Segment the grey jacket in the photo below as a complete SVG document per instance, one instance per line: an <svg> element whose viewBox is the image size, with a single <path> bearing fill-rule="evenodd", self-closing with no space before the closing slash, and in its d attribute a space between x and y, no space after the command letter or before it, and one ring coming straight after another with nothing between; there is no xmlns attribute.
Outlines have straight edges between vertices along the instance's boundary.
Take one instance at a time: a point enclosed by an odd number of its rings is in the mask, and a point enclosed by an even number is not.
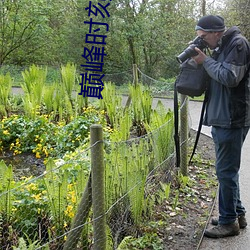
<svg viewBox="0 0 250 250"><path fill-rule="evenodd" d="M250 66L250 46L247 40L240 34L240 30L236 27L233 27L225 32L218 50L214 50L212 57L207 57L203 64L205 69L211 78L209 87L207 107L204 119L204 125L213 126L217 126L225 128L238 128L248 126L250 126Z"/></svg>

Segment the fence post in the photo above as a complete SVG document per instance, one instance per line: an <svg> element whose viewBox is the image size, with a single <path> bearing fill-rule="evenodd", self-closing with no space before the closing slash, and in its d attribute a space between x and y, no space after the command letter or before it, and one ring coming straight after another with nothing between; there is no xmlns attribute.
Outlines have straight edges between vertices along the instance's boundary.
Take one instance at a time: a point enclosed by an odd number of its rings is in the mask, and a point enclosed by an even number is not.
<svg viewBox="0 0 250 250"><path fill-rule="evenodd" d="M138 85L138 76L137 65L135 64L133 64L133 82L135 86ZM131 95L129 94L125 107L124 111L130 106L131 102Z"/></svg>
<svg viewBox="0 0 250 250"><path fill-rule="evenodd" d="M103 135L103 131L101 125L96 124L91 126L90 130L91 144L91 157L92 193L93 217L93 229L94 239L93 250L106 250L106 223L105 208L104 177L104 158Z"/></svg>
<svg viewBox="0 0 250 250"><path fill-rule="evenodd" d="M187 176L188 170L188 97L185 95L180 94L181 100L180 119L180 146L181 144L180 153L181 157L180 162L181 175Z"/></svg>
<svg viewBox="0 0 250 250"><path fill-rule="evenodd" d="M135 64L133 64L133 78L135 87L137 84L138 86L138 76L137 65Z"/></svg>
<svg viewBox="0 0 250 250"><path fill-rule="evenodd" d="M92 199L91 192L91 176L89 176L89 178L78 207L77 212L72 224L70 232L67 237L67 239L64 245L63 250L68 250L75 249L77 248L77 244L81 236L83 230L83 226L86 221L88 217L91 206L91 197Z"/></svg>

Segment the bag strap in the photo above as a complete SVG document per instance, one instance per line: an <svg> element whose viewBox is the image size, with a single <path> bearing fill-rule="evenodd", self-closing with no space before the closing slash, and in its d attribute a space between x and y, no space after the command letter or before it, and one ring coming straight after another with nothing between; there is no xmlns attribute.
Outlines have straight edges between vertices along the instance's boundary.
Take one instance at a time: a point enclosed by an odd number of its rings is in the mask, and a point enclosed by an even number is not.
<svg viewBox="0 0 250 250"><path fill-rule="evenodd" d="M178 104L178 95L176 85L176 84L177 79L174 84L174 122L175 132L174 137L176 153L176 167L180 168L180 147L179 132L179 128L178 130L179 125L179 121Z"/></svg>
<svg viewBox="0 0 250 250"><path fill-rule="evenodd" d="M176 83L175 81L174 88L174 122L175 132L174 136L176 155L176 167L180 168L180 148L179 129L179 121L178 102L178 93L176 87ZM204 100L202 106L199 123L198 129L196 135L195 143L193 149L189 162L189 165L192 161L192 159L195 153L198 143L202 127L202 124L206 106L207 100L208 92L206 89Z"/></svg>
<svg viewBox="0 0 250 250"><path fill-rule="evenodd" d="M207 91L206 89L205 94L204 101L203 101L200 117L198 129L196 135L196 137L192 153L190 157L189 164L191 164L193 156L194 156L198 143L202 127L203 119L205 111L207 100Z"/></svg>

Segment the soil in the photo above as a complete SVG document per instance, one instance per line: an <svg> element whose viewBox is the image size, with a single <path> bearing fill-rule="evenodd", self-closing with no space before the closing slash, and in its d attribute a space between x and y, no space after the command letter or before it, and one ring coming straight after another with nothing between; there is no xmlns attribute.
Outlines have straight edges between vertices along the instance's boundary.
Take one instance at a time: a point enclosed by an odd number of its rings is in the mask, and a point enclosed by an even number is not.
<svg viewBox="0 0 250 250"><path fill-rule="evenodd" d="M167 227L159 229L158 235L161 235L164 243L164 250L193 250L198 249L202 241L204 231L214 206L217 192L217 185L218 185L215 173L214 162L215 162L214 145L212 139L205 135L201 134L197 148L196 155L194 161L194 163L189 166L188 175L191 180L191 184L187 184L185 188L181 188L177 183L175 188L179 189L179 198L177 207L173 210L173 202L168 202L157 208L160 213L166 214ZM191 137L192 139L190 145L192 147L196 132L191 131ZM172 194L172 200L174 200L177 194Z"/></svg>
<svg viewBox="0 0 250 250"><path fill-rule="evenodd" d="M6 165L12 165L15 179L16 181L20 179L20 177L24 177L22 176L28 177L32 175L33 176L38 176L44 173L45 169L45 166L42 158L40 159L36 158L34 154L30 153L24 153L17 155L13 155L13 153L11 152L4 153L6 154L0 156L0 160L4 160L4 161Z"/></svg>

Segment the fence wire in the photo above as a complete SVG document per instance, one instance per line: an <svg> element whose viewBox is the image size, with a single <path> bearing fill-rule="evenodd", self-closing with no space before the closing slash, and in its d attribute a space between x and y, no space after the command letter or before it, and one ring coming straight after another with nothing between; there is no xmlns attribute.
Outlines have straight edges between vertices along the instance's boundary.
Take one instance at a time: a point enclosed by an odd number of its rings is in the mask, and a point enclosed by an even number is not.
<svg viewBox="0 0 250 250"><path fill-rule="evenodd" d="M149 87L155 95L165 95L169 96L170 94L173 95L174 87L174 82L170 80L163 79L159 80L157 80L145 74L138 68L137 68L139 75L139 81L144 85Z"/></svg>
<svg viewBox="0 0 250 250"><path fill-rule="evenodd" d="M35 177L24 178L20 180L20 186L12 189L14 178L13 173L8 172L8 167L2 162L1 168L5 175L2 187L6 190L0 194L1 216L0 224L1 236L1 249L10 249L21 244L32 244L35 249L62 249L69 233L80 228L82 232L77 242L77 249L91 249L92 241L92 227L93 223L91 209L87 212L88 218L75 228L70 228L76 214L83 192L87 187L90 170L89 160L83 161L61 161L55 162L49 159L43 174ZM166 142L163 136L169 129L170 124L166 124L146 136L127 141L117 142L105 142L105 177L106 211L108 230L108 236L111 240L113 247L107 249L116 249L125 236L135 233L136 227L143 219L143 215L153 203L149 200L161 181L167 181L174 165L173 156L173 141ZM78 153L88 159L90 153L88 149ZM158 157L166 158L161 162L158 161Z"/></svg>
<svg viewBox="0 0 250 250"><path fill-rule="evenodd" d="M50 249L54 250L61 249L93 249L93 224L101 218L93 219L91 191L93 187L90 180L91 176L90 147L76 150L73 158L67 154L64 159L56 160L48 159L47 163L40 167L43 171L42 175L16 178L14 169L1 161L0 172L0 212L0 249ZM105 208L107 239L106 238L107 249L117 249L126 237L135 236L143 232L138 232L138 225L154 216L154 204L161 196L161 183L170 183L172 179L175 165L175 157L173 135L173 117L169 117L169 121L144 136L124 141L113 142L104 138L105 184ZM155 80L140 72L143 78L151 81ZM69 235L73 236L70 243L66 245ZM21 184L14 188L16 182Z"/></svg>
<svg viewBox="0 0 250 250"><path fill-rule="evenodd" d="M126 71L120 72L109 74L105 74L105 81L108 82L112 82L119 86L124 84L133 83L133 72L132 70L128 70Z"/></svg>

